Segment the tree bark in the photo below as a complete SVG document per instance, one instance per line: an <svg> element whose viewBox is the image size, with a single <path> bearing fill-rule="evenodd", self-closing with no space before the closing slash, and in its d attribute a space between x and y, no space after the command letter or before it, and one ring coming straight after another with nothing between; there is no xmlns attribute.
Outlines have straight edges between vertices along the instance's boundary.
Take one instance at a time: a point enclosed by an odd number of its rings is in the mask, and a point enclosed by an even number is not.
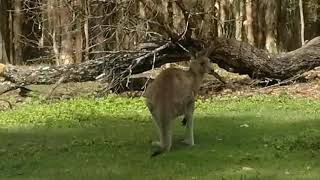
<svg viewBox="0 0 320 180"><path fill-rule="evenodd" d="M6 42L4 38L2 37L2 33L0 29L0 63L8 63L9 61L6 50ZM1 21L0 23L1 25Z"/></svg>
<svg viewBox="0 0 320 180"><path fill-rule="evenodd" d="M252 0L246 0L246 19L244 23L245 27L246 25L246 29L247 39L249 44L254 45L254 34L253 21L253 17Z"/></svg>
<svg viewBox="0 0 320 180"><path fill-rule="evenodd" d="M74 81L79 82L95 80L100 77L108 77L109 83L113 80L126 80L128 75L140 73L162 65L169 62L176 62L189 60L190 56L181 47L170 42L163 43L153 50L148 52L114 52L108 55L105 59L99 60L91 60L79 64L55 66L22 67L9 65L5 66L4 71L0 73L7 80L21 85L34 84L51 84L55 83L64 76L64 82L70 82ZM223 68L229 71L243 74L247 74L252 78L262 79L269 78L279 80L285 80L312 69L320 65L320 36L310 41L304 46L296 50L284 54L272 55L266 51L255 48L247 43L231 39L219 38L215 39L210 47L211 53L209 53L209 58ZM181 45L188 49L194 48L200 50L202 43L193 39L180 42Z"/></svg>
<svg viewBox="0 0 320 180"><path fill-rule="evenodd" d="M265 18L270 18L266 16L267 6L268 8L267 4L269 0L259 0L258 4L256 1L256 13L257 11L255 18L256 25L255 28L255 41L256 47L261 48L261 49L266 47L266 33L267 27L266 23L267 19ZM272 9L270 9L270 13L272 13ZM273 23L275 22L273 22L269 20L269 22ZM272 27L271 25L268 27Z"/></svg>
<svg viewBox="0 0 320 180"><path fill-rule="evenodd" d="M242 33L243 24L244 16L244 0L237 0L236 2L235 0L235 4L234 11L236 23L235 21L235 38L240 41L243 40Z"/></svg>
<svg viewBox="0 0 320 180"><path fill-rule="evenodd" d="M9 18L8 11L8 2L5 0L0 0L0 12L1 10L0 17L0 63L5 63L3 64L9 63L8 48L9 50L9 39L8 16Z"/></svg>
<svg viewBox="0 0 320 180"><path fill-rule="evenodd" d="M75 20L76 26L75 24L76 29L73 31L75 31L74 36L74 43L75 49L74 47L75 53L75 63L81 63L82 61L84 45L83 34L83 29L84 25L83 24L83 20L82 16L78 16L79 12L75 11L73 11L73 17L77 17ZM74 2L79 9L85 9L85 5L83 4L81 0L78 0Z"/></svg>
<svg viewBox="0 0 320 180"><path fill-rule="evenodd" d="M105 78L111 81L125 79L130 74L137 74L152 69L152 67L158 67L166 63L184 61L188 60L190 57L185 51L169 42L162 45L155 50L150 52L114 52L110 54L103 59L97 60L91 60L78 64L51 66L17 66L0 64L3 68L2 72L0 72L0 76L4 77L8 81L21 85L36 84L53 84L63 77L64 77L64 82L76 82L93 81L102 77L107 77ZM161 53L154 59L153 53L155 53Z"/></svg>
<svg viewBox="0 0 320 180"><path fill-rule="evenodd" d="M248 74L251 78L260 79L269 78L279 80L284 80L295 76L301 74L318 66L320 66L320 35L310 41L304 46L291 52L275 55L270 54L263 50L255 48L249 44L234 40L230 39L216 39L214 42L214 49L211 54L210 58L221 67L229 71L241 74Z"/></svg>
<svg viewBox="0 0 320 180"><path fill-rule="evenodd" d="M301 41L302 47L305 43L304 33L305 27L304 19L303 4L303 0L299 0L299 4L300 20L301 29L300 31Z"/></svg>
<svg viewBox="0 0 320 180"><path fill-rule="evenodd" d="M265 16L266 28L266 37L265 48L271 53L277 53L277 48L278 50L277 43L277 31L278 7L278 0L267 0L266 3L266 12Z"/></svg>
<svg viewBox="0 0 320 180"><path fill-rule="evenodd" d="M71 9L69 8L69 4L63 0L60 0L60 8L59 6L60 12L59 14L60 18L60 26L62 27L61 42L60 56L59 58L58 65L68 64L72 64L75 62L73 54L73 38L72 40L73 35L72 33L73 27L72 29L73 23L73 19Z"/></svg>
<svg viewBox="0 0 320 180"><path fill-rule="evenodd" d="M60 39L59 35L61 34L59 26L60 25L60 21L58 9L59 5L59 0L48 0L47 3L48 3L47 8L48 26L48 30L51 36L53 53L55 57L55 63L58 64L59 64L59 47Z"/></svg>
<svg viewBox="0 0 320 180"><path fill-rule="evenodd" d="M89 47L90 49L89 44L89 23L90 7L89 9L90 5L90 1L85 0L83 3L84 3L85 12L84 31L83 29L84 33L85 43L85 48L84 53L85 51L84 59L85 61L89 60Z"/></svg>
<svg viewBox="0 0 320 180"><path fill-rule="evenodd" d="M221 21L218 28L219 29L221 30L218 30L219 34L219 37L226 37L226 22L227 18L226 5L227 4L226 0L221 0L220 3L220 8L219 6L220 14L220 21Z"/></svg>
<svg viewBox="0 0 320 180"><path fill-rule="evenodd" d="M14 53L14 59L10 60L15 64L22 64L23 60L23 45L21 41L22 33L23 14L22 9L22 0L13 0L14 15L13 22L13 35Z"/></svg>

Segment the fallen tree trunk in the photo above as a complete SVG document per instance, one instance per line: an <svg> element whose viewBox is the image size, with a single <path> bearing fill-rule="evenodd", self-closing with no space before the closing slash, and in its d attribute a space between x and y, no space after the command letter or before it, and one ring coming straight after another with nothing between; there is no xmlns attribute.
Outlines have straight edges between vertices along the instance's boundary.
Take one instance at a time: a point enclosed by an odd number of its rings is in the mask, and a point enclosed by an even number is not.
<svg viewBox="0 0 320 180"><path fill-rule="evenodd" d="M158 67L166 63L170 62L187 61L190 57L184 50L169 42L161 42L154 50L148 51L143 50L139 51L111 52L103 58L95 60L91 60L78 64L55 66L46 65L32 66L17 66L0 64L0 76L4 77L6 81L9 81L19 86L23 86L31 84L53 84L60 81L67 82L78 82L93 81L99 79L106 79L116 85L120 84L120 81L125 79L130 75L140 73L153 68L154 67Z"/></svg>
<svg viewBox="0 0 320 180"><path fill-rule="evenodd" d="M213 50L210 55L210 58L221 67L229 71L241 74L246 74L255 79L261 79L268 78L272 79L283 80L288 79L301 74L314 68L320 65L320 37L316 37L310 41L302 47L296 50L286 53L275 55L270 54L263 50L257 49L246 43L239 41L231 39L224 39L220 38L216 39L211 46L213 46Z"/></svg>
<svg viewBox="0 0 320 180"><path fill-rule="evenodd" d="M122 52L114 52L109 54L102 59L96 60L92 60L79 64L60 66L36 66L26 67L7 65L0 65L0 76L3 76L6 80L17 84L21 86L31 84L53 84L59 81L68 82L77 82L90 81L105 77L113 84L118 85L130 75L140 73L170 62L176 62L188 60L190 56L181 46L187 49L194 49L199 50L206 45L202 42L190 39L179 42L179 44L171 42L164 42L156 44L157 47L150 51ZM277 55L272 55L263 50L257 49L246 43L235 40L219 38L215 39L211 45L210 59L226 70L242 74L247 74L252 78L256 78L260 79L267 78L282 80L292 77L312 69L320 65L320 36L310 41L304 46L294 51Z"/></svg>

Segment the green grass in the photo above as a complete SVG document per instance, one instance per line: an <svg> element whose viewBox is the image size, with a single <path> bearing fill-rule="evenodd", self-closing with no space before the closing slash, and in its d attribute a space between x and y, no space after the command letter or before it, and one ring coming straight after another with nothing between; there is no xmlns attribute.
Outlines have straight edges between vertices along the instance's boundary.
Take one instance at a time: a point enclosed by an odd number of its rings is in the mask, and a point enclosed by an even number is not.
<svg viewBox="0 0 320 180"><path fill-rule="evenodd" d="M195 138L196 144L193 148L185 146L178 141L183 138L184 129L180 125L180 120L175 122L174 144L171 152L154 158L150 158L152 148L150 142L156 138L155 130L142 98L135 98L131 99L115 96L110 96L102 99L80 98L48 104L34 103L21 106L12 111L0 112L0 179L50 179L54 180L61 179L104 179L108 180L151 179L193 180L198 179L213 180L232 179L236 180L245 179L320 179L320 102L315 100L294 98L287 96L271 96L258 95L251 97L218 97L211 99L198 101L195 113Z"/></svg>

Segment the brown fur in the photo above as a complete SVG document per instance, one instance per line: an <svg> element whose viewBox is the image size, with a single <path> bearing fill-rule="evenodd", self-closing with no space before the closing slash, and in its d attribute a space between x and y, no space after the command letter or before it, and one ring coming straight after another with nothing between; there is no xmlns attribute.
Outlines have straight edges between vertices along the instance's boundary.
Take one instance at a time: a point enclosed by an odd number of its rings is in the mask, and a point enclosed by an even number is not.
<svg viewBox="0 0 320 180"><path fill-rule="evenodd" d="M157 155L165 151L169 151L172 143L172 138L171 125L173 120L179 116L184 115L184 121L186 124L186 136L184 142L190 145L194 145L193 130L193 115L195 100L197 94L204 76L207 73L211 71L209 59L205 56L191 60L189 71L173 68L169 68L161 72L152 83L148 86L145 94L147 106L159 131L160 145L160 149L154 152L152 156Z"/></svg>

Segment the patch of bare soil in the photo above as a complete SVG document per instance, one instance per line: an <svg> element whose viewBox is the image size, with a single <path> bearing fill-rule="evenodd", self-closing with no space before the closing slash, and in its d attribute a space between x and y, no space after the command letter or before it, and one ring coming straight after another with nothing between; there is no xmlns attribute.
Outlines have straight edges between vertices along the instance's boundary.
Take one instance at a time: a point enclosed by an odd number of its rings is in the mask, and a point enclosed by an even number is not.
<svg viewBox="0 0 320 180"><path fill-rule="evenodd" d="M30 102L35 99L38 99L46 101L58 100L65 99L69 99L73 97L81 96L86 95L94 95L98 89L100 89L102 84L98 82L84 82L80 83L69 83L61 84L58 86L52 91L54 85L30 85L25 87L32 91L23 97L19 94L20 90L19 89L8 92L0 95L0 111L5 110L10 108L10 103L14 107L18 105ZM50 94L51 90L53 93Z"/></svg>
<svg viewBox="0 0 320 180"><path fill-rule="evenodd" d="M248 86L240 85L234 85L230 87L222 87L220 91L208 91L204 94L201 94L206 97L215 96L252 96L257 94L261 94L278 95L285 94L294 96L299 97L306 97L310 98L319 99L320 101L320 80L316 80L314 81L303 83L296 83L288 85L279 86L261 87L246 85Z"/></svg>
<svg viewBox="0 0 320 180"><path fill-rule="evenodd" d="M233 85L226 87L216 95L224 96L225 95L251 96L257 94L261 94L278 95L285 94L297 97L303 97L316 99L320 100L320 68L316 68L316 69L308 72L302 75L307 79L307 82L300 83L298 82L291 82L287 85L283 85L277 84L269 86L263 87L255 85L255 82L244 76L243 76L237 80L231 83Z"/></svg>
<svg viewBox="0 0 320 180"><path fill-rule="evenodd" d="M289 81L288 85L275 84L270 86L264 86L258 85L257 81L251 79L245 75L241 75L230 73L218 68L218 72L222 77L226 79L227 84L225 85L216 80L209 77L205 81L203 85L200 90L200 94L202 98L207 98L213 96L252 96L257 94L261 94L278 95L285 94L298 97L306 97L320 100L320 67L305 73L300 76L305 78L306 82L303 83L299 82Z"/></svg>
<svg viewBox="0 0 320 180"><path fill-rule="evenodd" d="M320 80L318 80L314 81L305 83L298 83L290 85L277 87L263 88L256 90L259 92L266 94L271 94L275 95L286 93L294 96L303 97L308 97L318 99L320 99Z"/></svg>

